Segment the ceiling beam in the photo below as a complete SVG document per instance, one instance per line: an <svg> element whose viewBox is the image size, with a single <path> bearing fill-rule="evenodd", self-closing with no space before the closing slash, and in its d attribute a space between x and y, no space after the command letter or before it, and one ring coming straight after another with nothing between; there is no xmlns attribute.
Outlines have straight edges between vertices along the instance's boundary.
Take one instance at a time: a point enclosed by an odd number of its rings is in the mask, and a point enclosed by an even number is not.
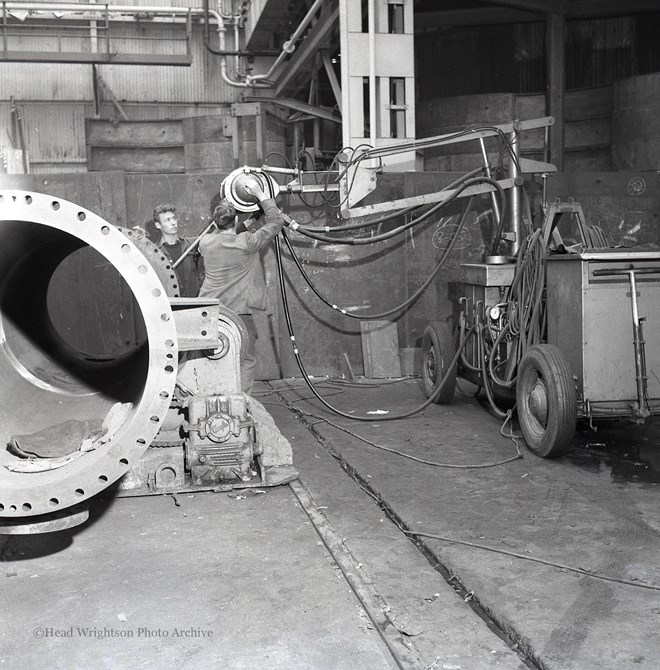
<svg viewBox="0 0 660 670"><path fill-rule="evenodd" d="M628 15L640 13L655 13L660 12L660 3L656 0L628 0L624 3L619 0L575 0L569 5L567 15L570 18L593 18L620 15Z"/></svg>
<svg viewBox="0 0 660 670"><path fill-rule="evenodd" d="M619 0L573 0L568 4L557 4L540 0L484 0L494 6L485 6L480 9L438 10L415 13L415 31L420 33L430 29L470 26L536 22L544 20L544 12L540 8L547 7L547 13L560 14L563 7L565 18L572 19L604 18L610 16L622 16L643 13L660 12L660 3L656 0L629 0L624 3ZM510 7L496 7L495 4L510 5Z"/></svg>
<svg viewBox="0 0 660 670"><path fill-rule="evenodd" d="M342 109L342 99L341 88L335 72L332 66L331 60L327 50L321 50L321 55L328 79L330 83L340 114Z"/></svg>
<svg viewBox="0 0 660 670"><path fill-rule="evenodd" d="M660 11L660 5L657 0L628 0L624 2L617 0L484 0L489 4L510 7L519 10L544 14L555 14L564 15L568 18L592 18L619 15L628 15L637 13L656 12Z"/></svg>
<svg viewBox="0 0 660 670"><path fill-rule="evenodd" d="M312 117L324 119L332 122L341 125L342 121L341 115L328 108L310 105L299 100L287 98L258 96L249 96L245 98L245 102L253 102L268 103L280 106L290 110L308 115Z"/></svg>
<svg viewBox="0 0 660 670"><path fill-rule="evenodd" d="M474 9L420 12L415 12L415 32L421 32L430 28L487 25L492 25L510 23L538 22L543 20L542 16L537 13L523 11L506 8L486 7L482 9Z"/></svg>
<svg viewBox="0 0 660 670"><path fill-rule="evenodd" d="M521 10L543 14L565 14L569 4L566 0L485 0L490 4L512 7Z"/></svg>

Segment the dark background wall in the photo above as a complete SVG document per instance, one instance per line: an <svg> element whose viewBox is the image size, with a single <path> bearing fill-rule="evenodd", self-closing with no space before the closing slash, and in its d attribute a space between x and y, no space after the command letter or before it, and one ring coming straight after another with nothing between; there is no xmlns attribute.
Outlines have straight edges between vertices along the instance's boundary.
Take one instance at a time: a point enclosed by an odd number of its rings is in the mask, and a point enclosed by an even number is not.
<svg viewBox="0 0 660 670"><path fill-rule="evenodd" d="M415 39L418 102L449 96L483 93L542 93L546 87L545 22L538 22L443 28L417 33ZM660 70L660 53L656 39L660 31L660 12L623 17L583 20L568 20L566 28L566 88L570 90L611 84L621 78L653 72Z"/></svg>
<svg viewBox="0 0 660 670"><path fill-rule="evenodd" d="M392 240L364 246L317 243L294 232L289 236L309 276L329 301L352 313L375 314L401 303L418 288L437 264L461 215L463 203L441 211L429 221ZM73 201L97 213L111 223L124 226L144 225L157 201L172 201L179 209L184 235L195 236L202 230L209 214L209 203L217 193L224 174L176 175L131 175L118 172L70 175L4 175L1 187L41 191ZM656 171L604 173L564 173L553 175L548 181L548 199L577 199L584 208L588 223L600 225L615 244L660 244L660 180ZM317 375L338 374L344 369L345 353L357 374L363 371L360 323L324 306L310 290L285 251L284 262L292 318L299 348L309 373ZM396 318L400 348L418 347L426 323L433 319L450 319L459 291L461 263L479 261L493 225L488 196L477 197L458 243L438 276L411 308ZM278 292L274 254L271 249L264 257L273 315L260 323L260 378L299 375L284 324ZM457 173L408 173L383 176L371 200L386 199L434 191L458 177ZM280 206L301 223L332 226L337 220L333 212L308 208L295 196L280 199ZM94 302L106 300L104 282L100 282L97 293L87 291L79 296L68 295L61 303L72 311L94 309ZM541 185L535 184L528 189L537 199Z"/></svg>

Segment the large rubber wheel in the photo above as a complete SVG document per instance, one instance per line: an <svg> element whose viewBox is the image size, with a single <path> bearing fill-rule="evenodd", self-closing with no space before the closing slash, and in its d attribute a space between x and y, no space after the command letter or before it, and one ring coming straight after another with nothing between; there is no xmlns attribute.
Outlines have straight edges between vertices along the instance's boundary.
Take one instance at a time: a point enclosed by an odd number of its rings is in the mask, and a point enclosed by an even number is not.
<svg viewBox="0 0 660 670"><path fill-rule="evenodd" d="M520 362L517 376L516 393L518 417L522 433L529 449L540 457L559 457L565 453L576 430L577 416L577 400L575 382L569 365L561 351L553 345L541 344L530 347Z"/></svg>
<svg viewBox="0 0 660 670"><path fill-rule="evenodd" d="M448 371L449 375L440 392L433 401L438 404L446 404L451 402L454 396L456 385L456 364L449 370L449 367L456 352L453 336L447 322L432 322L426 327L422 342L422 379L425 393L427 398L431 397Z"/></svg>

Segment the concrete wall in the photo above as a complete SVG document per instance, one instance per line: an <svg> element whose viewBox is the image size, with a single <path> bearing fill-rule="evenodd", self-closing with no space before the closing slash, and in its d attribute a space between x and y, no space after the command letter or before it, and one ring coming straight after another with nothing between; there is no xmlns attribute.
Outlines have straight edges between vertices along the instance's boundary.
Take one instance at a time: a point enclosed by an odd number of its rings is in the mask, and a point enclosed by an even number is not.
<svg viewBox="0 0 660 670"><path fill-rule="evenodd" d="M657 171L611 172L560 173L554 176L548 182L548 201L556 199L566 200L572 198L581 204L588 224L601 226L613 245L633 246L649 244L660 247L660 181Z"/></svg>
<svg viewBox="0 0 660 670"><path fill-rule="evenodd" d="M624 170L651 170L660 168L660 71L649 74L621 79L610 85L566 92L564 112L564 163L566 172ZM417 106L417 128L419 137L427 137L456 131L470 125L500 124L515 119L529 119L545 116L545 98L544 94L518 95L509 92L448 97L427 101ZM425 151L425 170L467 170L479 160L476 142ZM543 131L535 131L521 135L521 153L532 158L540 157L543 149Z"/></svg>
<svg viewBox="0 0 660 670"><path fill-rule="evenodd" d="M507 123L514 119L524 120L546 116L544 94L517 95L506 93L493 93L450 97L426 102L418 106L417 117L418 137L426 137L454 132L470 125L482 125ZM567 171L592 170L612 170L611 148L612 138L612 85L566 92L564 116L565 126L565 165ZM425 151L425 170L468 170L480 161L478 144L471 142ZM521 154L530 158L542 159L544 136L543 129L522 133L520 140ZM498 148L493 140L486 144L493 161L497 159Z"/></svg>

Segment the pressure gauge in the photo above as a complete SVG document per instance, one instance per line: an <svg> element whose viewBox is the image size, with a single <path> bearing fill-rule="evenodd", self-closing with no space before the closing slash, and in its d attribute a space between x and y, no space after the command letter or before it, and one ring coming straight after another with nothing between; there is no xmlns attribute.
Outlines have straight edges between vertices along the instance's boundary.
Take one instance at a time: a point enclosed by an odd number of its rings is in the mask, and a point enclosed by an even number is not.
<svg viewBox="0 0 660 670"><path fill-rule="evenodd" d="M496 306L491 307L489 310L489 316L491 320L495 321L499 320L499 319L501 315L501 311L500 307L496 305Z"/></svg>

